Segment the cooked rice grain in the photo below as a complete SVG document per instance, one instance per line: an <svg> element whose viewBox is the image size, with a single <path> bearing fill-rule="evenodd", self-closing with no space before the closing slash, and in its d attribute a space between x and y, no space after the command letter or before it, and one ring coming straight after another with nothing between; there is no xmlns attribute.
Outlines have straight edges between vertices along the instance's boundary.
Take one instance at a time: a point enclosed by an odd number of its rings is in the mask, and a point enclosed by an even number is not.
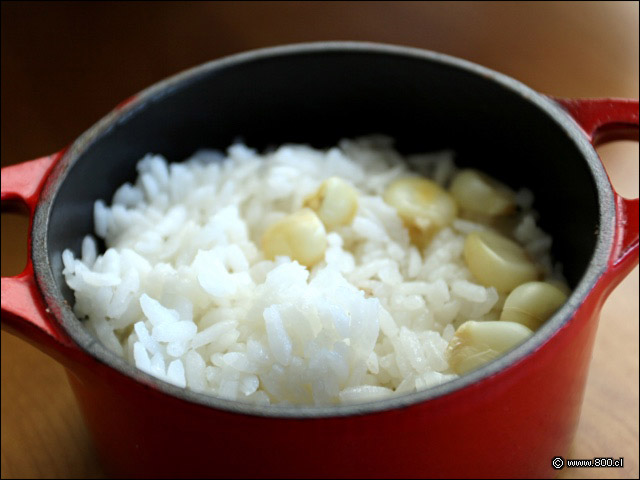
<svg viewBox="0 0 640 480"><path fill-rule="evenodd" d="M177 386L235 400L263 404L327 404L368 401L426 388L457 378L450 371L444 351L457 325L468 319L495 319L504 300L495 290L475 283L461 256L465 234L486 227L461 218L439 232L423 252L410 244L409 236L395 210L380 198L385 186L408 171L407 164L446 187L455 171L452 152L415 155L405 158L393 149L391 140L381 136L341 141L338 146L322 152L303 145L286 145L263 155L239 143L228 148L227 154L203 149L184 162L168 164L162 156L148 154L138 163L136 184L124 184L114 194L111 206L100 200L94 204L95 235L105 240L108 249L100 255L93 237L83 239L80 259L67 249L62 255L65 279L76 295L75 313L106 346L149 374ZM261 236L269 225L302 207L303 200L331 175L347 180L359 191L359 209L352 223L329 232L325 259L309 270L286 257L266 260L259 248ZM516 197L522 209L513 234L551 277L550 238L535 225L531 192L523 190Z"/></svg>

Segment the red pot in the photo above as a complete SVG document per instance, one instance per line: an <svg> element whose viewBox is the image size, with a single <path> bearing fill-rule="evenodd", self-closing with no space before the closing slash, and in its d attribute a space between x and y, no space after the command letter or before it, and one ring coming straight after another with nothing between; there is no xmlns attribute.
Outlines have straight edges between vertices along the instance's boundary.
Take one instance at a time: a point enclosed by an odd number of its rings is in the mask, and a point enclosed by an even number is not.
<svg viewBox="0 0 640 480"><path fill-rule="evenodd" d="M65 150L43 158L2 169L2 210L26 206L32 221L27 268L18 277L2 278L2 327L32 343L63 364L104 464L111 473L123 476L292 477L552 477L551 458L566 454L576 428L600 309L611 290L638 262L638 200L626 200L614 192L592 146L606 141L638 137L638 101L614 99L565 100L546 97L509 78L469 62L422 50L361 43L321 43L261 50L212 62L157 84L119 106ZM149 150L162 153L176 161L202 146L224 147L241 134L251 146L300 140L328 146L340 138L380 131L396 136L400 150L425 150L447 146L455 148L463 165L472 163L516 187L521 182L534 190L545 228L554 235L554 255L563 261L573 292L567 303L527 342L491 363L455 381L421 392L361 405L329 407L263 407L244 405L179 389L136 370L95 341L71 312L72 295L62 281L60 252L69 245L78 252L82 237L92 230L92 202L110 197L118 185L134 177L136 160Z"/></svg>

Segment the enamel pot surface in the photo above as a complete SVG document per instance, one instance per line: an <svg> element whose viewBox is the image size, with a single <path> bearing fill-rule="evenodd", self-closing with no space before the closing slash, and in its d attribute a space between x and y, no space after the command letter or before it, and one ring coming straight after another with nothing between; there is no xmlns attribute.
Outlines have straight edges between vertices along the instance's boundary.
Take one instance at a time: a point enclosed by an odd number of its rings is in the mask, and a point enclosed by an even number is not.
<svg viewBox="0 0 640 480"><path fill-rule="evenodd" d="M2 327L28 340L63 364L101 458L110 473L123 476L204 477L552 477L551 458L566 454L576 429L600 310L608 294L638 262L638 200L626 200L614 192L593 145L614 139L638 139L638 101L616 99L564 100L544 96L508 77L463 60L423 50L374 44L337 42L286 46L246 53L208 63L154 85L118 106L66 149L46 157L2 169L2 210L21 208L31 215L28 265L21 275L2 279ZM554 237L552 255L564 265L564 273L573 291L567 303L527 341L492 363L456 380L421 392L366 404L325 407L259 407L210 397L174 387L133 368L96 341L72 313L73 295L63 281L61 254L66 247L79 252L83 236L93 231L93 203L98 199L110 200L118 185L136 178L135 163L148 152L161 153L172 161L182 160L201 147L224 149L239 137L256 149L292 141L328 148L341 138L381 132L396 138L396 147L405 154L446 148L455 150L457 165L477 167L515 188L526 186L534 192L542 228Z"/></svg>

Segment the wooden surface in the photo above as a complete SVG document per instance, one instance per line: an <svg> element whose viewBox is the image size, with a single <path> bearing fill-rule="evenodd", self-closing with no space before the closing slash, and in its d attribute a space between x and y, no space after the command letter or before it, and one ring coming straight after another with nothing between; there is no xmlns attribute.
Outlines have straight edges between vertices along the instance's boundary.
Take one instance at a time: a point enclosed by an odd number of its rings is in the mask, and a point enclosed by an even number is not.
<svg viewBox="0 0 640 480"><path fill-rule="evenodd" d="M599 96L638 97L638 2L541 3L441 2L354 3L346 2L179 3L83 4L2 2L2 166L53 152L71 141L125 97L168 75L219 56L257 47L303 41L337 39L378 41L423 47L466 58L515 77L539 91L560 96ZM102 478L103 473L61 367L31 346L2 331L1 360L2 445L1 472L2 478L47 477ZM602 313L579 429L568 458L624 457L625 469L563 469L558 478L638 478L638 268L611 295ZM599 149L615 187L624 195L638 197L638 144L618 143ZM24 266L26 252L26 219L2 215L2 275L16 274Z"/></svg>

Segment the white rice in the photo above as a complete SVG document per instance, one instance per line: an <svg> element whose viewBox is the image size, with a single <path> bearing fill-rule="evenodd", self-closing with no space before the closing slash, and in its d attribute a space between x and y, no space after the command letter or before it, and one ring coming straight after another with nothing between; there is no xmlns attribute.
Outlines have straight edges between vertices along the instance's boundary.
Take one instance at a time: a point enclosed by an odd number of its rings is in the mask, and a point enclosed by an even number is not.
<svg viewBox="0 0 640 480"><path fill-rule="evenodd" d="M63 254L64 275L76 298L75 312L104 345L149 374L180 387L240 401L264 404L332 404L342 402L362 402L430 387L457 378L450 370L444 351L457 326L467 320L497 319L505 296L476 283L461 257L465 235L484 226L461 218L439 232L423 252L413 246L399 216L380 197L387 183L409 172L406 164L446 186L455 172L452 151L402 157L393 149L391 140L380 136L339 142L339 146L322 152L302 145L285 145L263 156L241 144L232 145L226 153L202 150L183 163L168 164L162 156L148 154L137 164L137 183L122 185L113 196L111 207L98 200L94 206L95 234L105 239L108 250L100 256L93 236L84 238L80 258L67 249ZM286 257L266 261L259 247L262 234L271 223L301 208L304 199L329 176L338 176L354 184L359 193L359 208L353 223L329 233L325 259L309 270ZM550 238L536 226L531 192L522 189L516 197L522 210L513 234L551 277Z"/></svg>

